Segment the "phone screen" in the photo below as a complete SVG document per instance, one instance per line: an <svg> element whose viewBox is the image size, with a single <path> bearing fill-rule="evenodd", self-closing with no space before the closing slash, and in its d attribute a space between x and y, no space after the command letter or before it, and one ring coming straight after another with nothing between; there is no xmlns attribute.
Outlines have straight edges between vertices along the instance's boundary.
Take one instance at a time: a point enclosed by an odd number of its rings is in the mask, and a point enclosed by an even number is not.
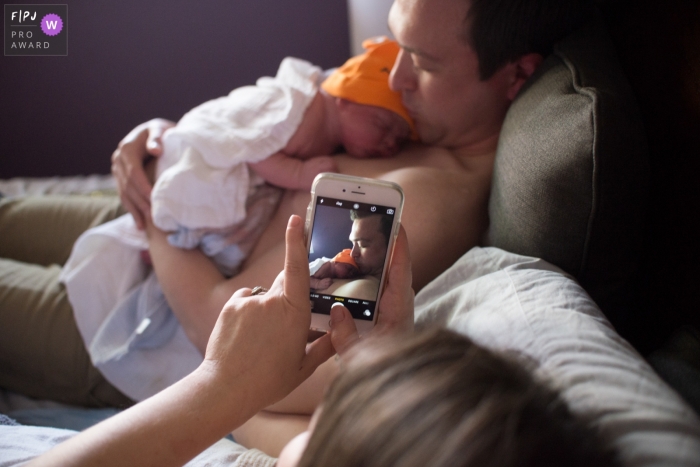
<svg viewBox="0 0 700 467"><path fill-rule="evenodd" d="M310 297L312 312L322 314L330 314L331 305L341 303L349 310L354 319L371 321L374 317L380 286L388 253L388 247L391 236L396 207L379 205L319 196L316 199L315 213L311 230L309 253L309 263L311 279Z"/></svg>

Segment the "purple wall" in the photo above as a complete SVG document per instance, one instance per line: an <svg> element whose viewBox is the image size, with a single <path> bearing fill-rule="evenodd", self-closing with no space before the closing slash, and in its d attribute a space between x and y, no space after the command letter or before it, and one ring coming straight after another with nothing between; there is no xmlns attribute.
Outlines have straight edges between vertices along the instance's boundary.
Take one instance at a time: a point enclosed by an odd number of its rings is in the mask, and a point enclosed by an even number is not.
<svg viewBox="0 0 700 467"><path fill-rule="evenodd" d="M288 55L301 57L325 68L340 65L350 55L346 0L213 0L147 1L122 0L82 1L68 2L68 57L0 57L0 177L67 175L109 172L109 159L119 140L135 125L153 117L163 117L177 120L185 111L206 100L226 94L235 87L252 83L260 76L274 74L281 59ZM7 3L48 3L44 1L11 1Z"/></svg>

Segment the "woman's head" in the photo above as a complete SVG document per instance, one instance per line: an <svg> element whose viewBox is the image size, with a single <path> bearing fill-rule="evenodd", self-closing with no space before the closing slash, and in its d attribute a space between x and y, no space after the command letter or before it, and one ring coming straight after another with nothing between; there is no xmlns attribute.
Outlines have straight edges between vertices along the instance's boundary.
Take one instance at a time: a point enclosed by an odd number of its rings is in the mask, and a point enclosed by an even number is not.
<svg viewBox="0 0 700 467"><path fill-rule="evenodd" d="M444 330L422 331L412 338L388 343L376 341L364 346L350 358L347 366L330 388L299 465L368 466L447 466L616 465L614 455L602 447L594 432L573 416L557 393L536 380L523 362L497 355L474 344L463 336Z"/></svg>

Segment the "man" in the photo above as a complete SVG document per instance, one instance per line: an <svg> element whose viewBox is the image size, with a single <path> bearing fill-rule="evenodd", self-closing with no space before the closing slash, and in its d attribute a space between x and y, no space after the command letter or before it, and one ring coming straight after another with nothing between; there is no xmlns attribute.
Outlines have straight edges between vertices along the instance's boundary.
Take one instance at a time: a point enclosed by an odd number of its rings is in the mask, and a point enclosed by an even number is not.
<svg viewBox="0 0 700 467"><path fill-rule="evenodd" d="M392 219L387 216L359 211L351 210L350 214L353 224L349 239L352 243L351 255L358 267L361 275L374 277L380 281L388 244L391 233Z"/></svg>

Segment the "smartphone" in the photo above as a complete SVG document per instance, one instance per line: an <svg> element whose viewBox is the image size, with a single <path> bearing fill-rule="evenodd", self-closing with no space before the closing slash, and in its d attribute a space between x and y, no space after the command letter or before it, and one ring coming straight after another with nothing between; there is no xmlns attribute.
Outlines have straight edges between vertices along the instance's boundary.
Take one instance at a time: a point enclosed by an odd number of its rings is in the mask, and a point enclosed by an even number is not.
<svg viewBox="0 0 700 467"><path fill-rule="evenodd" d="M315 178L311 191L312 198L307 211L305 226L310 273L310 299L312 315L311 328L317 331L328 331L331 307L338 303L344 305L351 313L360 334L364 334L373 327L377 319L377 304L382 292L399 228L404 199L403 191L399 185L390 182L323 172Z"/></svg>

